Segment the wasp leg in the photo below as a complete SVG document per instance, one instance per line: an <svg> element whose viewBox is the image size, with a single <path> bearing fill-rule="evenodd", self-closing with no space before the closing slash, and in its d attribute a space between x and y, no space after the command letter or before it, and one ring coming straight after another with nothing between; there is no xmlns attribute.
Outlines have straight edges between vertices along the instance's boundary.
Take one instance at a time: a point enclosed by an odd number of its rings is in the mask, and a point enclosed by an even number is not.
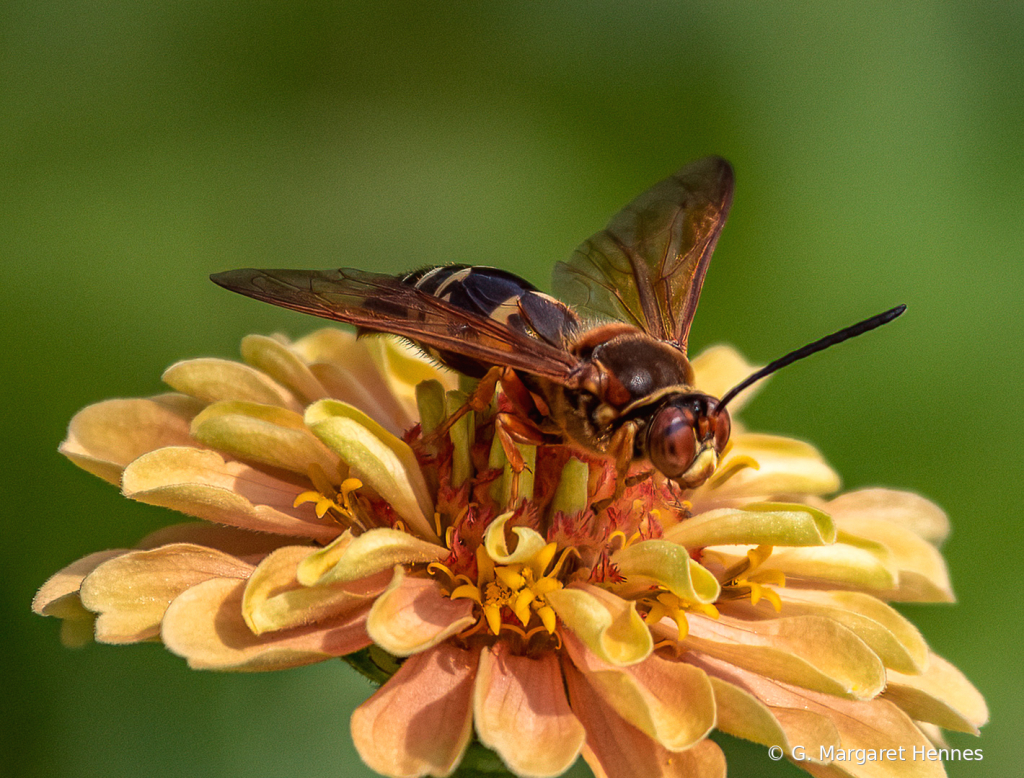
<svg viewBox="0 0 1024 778"><path fill-rule="evenodd" d="M516 444L539 445L546 442L546 436L537 426L530 421L514 414L502 412L497 414L495 418L495 434L509 463L512 474L510 494L510 506L518 503L520 475L528 467L521 452Z"/></svg>
<svg viewBox="0 0 1024 778"><path fill-rule="evenodd" d="M419 441L419 447L430 447L436 444L450 431L451 427L470 411L481 412L488 408L493 398L496 387L507 368L496 366L489 369L479 382L465 403L448 416L441 424Z"/></svg>

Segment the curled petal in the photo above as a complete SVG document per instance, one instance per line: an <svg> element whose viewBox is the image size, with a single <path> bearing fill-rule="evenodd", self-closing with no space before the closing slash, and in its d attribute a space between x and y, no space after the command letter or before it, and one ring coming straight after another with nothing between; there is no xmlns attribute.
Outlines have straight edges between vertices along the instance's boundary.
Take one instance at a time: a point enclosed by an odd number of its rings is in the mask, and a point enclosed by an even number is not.
<svg viewBox="0 0 1024 778"><path fill-rule="evenodd" d="M545 596L560 620L595 654L604 661L616 666L630 665L645 659L653 650L653 642L648 628L636 610L635 603L623 599L598 587L587 584L575 583L566 588L550 592Z"/></svg>
<svg viewBox="0 0 1024 778"><path fill-rule="evenodd" d="M566 633L563 640L575 666L585 673L592 688L627 721L670 751L682 751L704 739L715 725L716 717L715 700L709 678L700 668L653 653L642 662L625 667L616 667L600 660L571 634Z"/></svg>
<svg viewBox="0 0 1024 778"><path fill-rule="evenodd" d="M275 405L301 413L302 406L289 391L261 372L238 362L214 358L198 358L175 363L164 372L162 380L176 390L206 403L211 403L224 400L250 402L268 405Z"/></svg>
<svg viewBox="0 0 1024 778"><path fill-rule="evenodd" d="M81 589L82 604L88 609L98 614L96 625L96 640L113 644L132 643L154 638L159 635L161 621L170 602L180 594L194 585L213 578L244 579L252 572L253 567L230 555L217 550L181 543L148 550L134 551L117 557L101 565L84 579Z"/></svg>
<svg viewBox="0 0 1024 778"><path fill-rule="evenodd" d="M879 695L885 684L885 670L880 660L854 633L832 620L814 616L797 616L755 621L745 621L724 616L716 620L697 614L689 616L689 634L684 642L684 646L773 678L807 688L835 695L866 699Z"/></svg>
<svg viewBox="0 0 1024 778"><path fill-rule="evenodd" d="M374 528L354 538L347 533L338 538L335 542L303 561L298 569L298 580L305 585L343 583L359 580L393 568L397 565L434 562L443 559L448 553L444 547L415 537L405 532L388 528Z"/></svg>
<svg viewBox="0 0 1024 778"><path fill-rule="evenodd" d="M512 772L522 776L556 776L565 771L576 759L583 745L585 734L582 726L570 709L565 693L561 669L556 655L551 652L543 653L535 659L511 654L506 641L501 641L482 651L474 691L474 720L477 733L482 743L497 752Z"/></svg>
<svg viewBox="0 0 1024 778"><path fill-rule="evenodd" d="M528 563L548 545L544 538L534 530L527 527L513 527L512 532L518 537L518 542L514 551L510 553L507 547L504 529L506 523L514 513L508 512L494 519L488 527L484 538L484 542L488 555L498 565L524 564Z"/></svg>
<svg viewBox="0 0 1024 778"><path fill-rule="evenodd" d="M935 723L945 729L978 734L978 728L988 722L988 710L983 697L957 668L939 656L931 654L927 668L919 675L909 675L893 672L889 672L889 682L883 696L897 705L915 720Z"/></svg>
<svg viewBox="0 0 1024 778"><path fill-rule="evenodd" d="M830 501L825 507L828 512L839 518L863 516L884 520L895 525L908 529L931 543L938 545L948 536L950 527L949 520L945 512L935 504L920 496L909 492L876 488L846 493Z"/></svg>
<svg viewBox="0 0 1024 778"><path fill-rule="evenodd" d="M366 610L352 614L348 620L323 625L274 632L259 636L253 634L242 617L242 604L245 582L232 579L211 579L186 590L171 603L164 616L161 633L162 640L171 651L185 658L192 669L251 671L271 671L313 663L355 652L371 644L365 630Z"/></svg>
<svg viewBox="0 0 1024 778"><path fill-rule="evenodd" d="M472 695L478 659L476 651L464 651L447 643L434 649L409 657L388 682L354 712L351 718L351 731L356 748L364 762L376 772L397 778L417 778L428 775L443 776L451 774L464 754L472 732Z"/></svg>
<svg viewBox="0 0 1024 778"><path fill-rule="evenodd" d="M590 683L586 675L574 667L571 662L563 661L563 668L567 683L572 709L585 728L587 736L583 756L598 778L726 778L725 756L714 742L704 739L683 752L671 752L623 719L607 705Z"/></svg>
<svg viewBox="0 0 1024 778"><path fill-rule="evenodd" d="M244 460L281 468L306 476L314 464L327 473L337 473L340 458L324 446L306 427L301 414L276 406L234 401L224 401L210 405L193 420L191 428L193 437L201 443Z"/></svg>
<svg viewBox="0 0 1024 778"><path fill-rule="evenodd" d="M778 503L763 503L736 509L729 508L707 511L682 521L665 532L665 540L690 548L700 548L712 545L738 544L742 545L813 546L827 545L835 542L837 531L832 519L825 513L808 506Z"/></svg>
<svg viewBox="0 0 1024 778"><path fill-rule="evenodd" d="M80 467L115 485L120 485L122 471L132 461L146 453L162 447L192 445L189 430L190 421L202 408L202 404L193 398L178 394L168 394L146 399L114 399L91 405L78 412L70 422L67 436L58 450Z"/></svg>
<svg viewBox="0 0 1024 778"><path fill-rule="evenodd" d="M338 536L339 526L329 520L318 519L310 505L292 506L302 487L279 479L245 464L225 461L217 452L183 447L160 449L140 457L125 469L122 484L124 495L141 502L166 507L221 524L285 535L302 536L320 540L330 540Z"/></svg>
<svg viewBox="0 0 1024 778"><path fill-rule="evenodd" d="M324 622L331 619L344 619L351 613L369 604L368 599L384 590L391 576L389 572L350 586L338 585L304 587L296 579L296 571L299 564L316 550L308 546L292 546L279 549L263 560L248 579L242 604L243 616L252 631L256 634Z"/></svg>
<svg viewBox="0 0 1024 778"><path fill-rule="evenodd" d="M688 551L682 546L666 540L647 540L634 543L614 554L613 560L622 575L626 576L626 585L632 592L638 587L648 588L653 584L660 585L685 601L699 603L713 603L721 593L721 587L713 574L690 557Z"/></svg>
<svg viewBox="0 0 1024 778"><path fill-rule="evenodd" d="M315 435L353 469L365 483L386 499L420 537L432 539L436 537L432 526L426 517L433 514L433 503L415 455L410 446L354 407L334 400L323 400L308 407L305 416L306 423Z"/></svg>
<svg viewBox="0 0 1024 778"><path fill-rule="evenodd" d="M408 656L433 647L476 622L473 615L474 603L469 600L450 600L436 580L407 577L401 567L397 566L391 583L385 592L376 599L370 612L367 629L376 644L395 656Z"/></svg>
<svg viewBox="0 0 1024 778"><path fill-rule="evenodd" d="M296 353L287 346L274 338L258 335L249 335L241 340L241 354L245 362L269 376L288 389L305 404L327 397L329 393Z"/></svg>

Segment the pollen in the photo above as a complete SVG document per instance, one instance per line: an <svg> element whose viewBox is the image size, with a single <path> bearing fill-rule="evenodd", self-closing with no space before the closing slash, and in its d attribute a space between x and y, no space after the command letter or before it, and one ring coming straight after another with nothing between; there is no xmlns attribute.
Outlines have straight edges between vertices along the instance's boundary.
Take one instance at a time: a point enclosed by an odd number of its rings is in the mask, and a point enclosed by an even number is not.
<svg viewBox="0 0 1024 778"><path fill-rule="evenodd" d="M325 478L318 484L318 489L303 492L297 496L293 503L293 507L298 507L303 504L311 502L315 504L315 511L318 518L323 518L330 510L339 517L353 522L356 517L351 495L363 485L361 481L355 478L346 478L337 491ZM315 483L322 480L315 478Z"/></svg>

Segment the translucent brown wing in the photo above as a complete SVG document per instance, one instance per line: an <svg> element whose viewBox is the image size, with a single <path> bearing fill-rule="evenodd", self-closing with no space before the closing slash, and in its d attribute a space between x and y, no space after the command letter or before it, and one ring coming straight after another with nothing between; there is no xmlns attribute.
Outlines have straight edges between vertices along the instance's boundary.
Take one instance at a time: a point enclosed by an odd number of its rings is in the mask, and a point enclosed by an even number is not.
<svg viewBox="0 0 1024 778"><path fill-rule="evenodd" d="M225 288L256 299L319 317L352 324L362 329L401 335L426 346L467 356L483 364L506 366L563 383L579 360L564 350L526 334L512 330L493 319L467 311L403 282L402 278L350 269L326 270L275 270L241 269L212 275L211 280Z"/></svg>
<svg viewBox="0 0 1024 778"><path fill-rule="evenodd" d="M659 339L675 342L684 352L708 264L731 204L734 181L731 165L720 157L710 157L694 162L646 191L613 217L606 228L580 245L569 259L554 266L553 286L557 297L583 311L632 323Z"/></svg>

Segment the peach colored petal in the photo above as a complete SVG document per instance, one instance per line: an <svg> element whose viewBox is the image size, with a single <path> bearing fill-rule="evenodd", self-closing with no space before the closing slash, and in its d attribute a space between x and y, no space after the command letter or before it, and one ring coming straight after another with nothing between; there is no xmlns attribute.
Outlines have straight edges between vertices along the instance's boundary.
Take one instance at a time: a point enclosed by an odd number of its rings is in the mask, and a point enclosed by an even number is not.
<svg viewBox="0 0 1024 778"><path fill-rule="evenodd" d="M396 656L409 656L437 645L449 637L474 624L476 620L473 615L474 603L469 600L450 600L439 583L431 579L408 577L400 566L396 566L393 579L387 590L375 600L366 627L375 644Z"/></svg>
<svg viewBox="0 0 1024 778"><path fill-rule="evenodd" d="M692 359L691 363L695 376L694 385L702 391L716 398L722 398L727 391L761 367L751 364L733 347L726 345L716 345L708 348ZM741 392L729 404L728 409L733 416L756 395L767 382L762 380Z"/></svg>
<svg viewBox="0 0 1024 778"><path fill-rule="evenodd" d="M827 693L864 699L876 696L885 685L885 672L881 661L853 632L832 620L816 616L783 617L765 620L747 621L723 615L717 620L696 613L688 616L689 634L682 644L687 648L696 650L770 677ZM666 620L656 629L674 634L675 625Z"/></svg>
<svg viewBox="0 0 1024 778"><path fill-rule="evenodd" d="M370 598L384 591L391 578L390 571L366 580L347 585L304 587L296 579L297 566L317 549L309 546L289 546L277 550L263 560L248 579L243 600L243 616L251 630L256 634L324 622L330 619L344 619L351 613L364 607Z"/></svg>
<svg viewBox="0 0 1024 778"><path fill-rule="evenodd" d="M585 676L568 661L563 661L563 670L566 679L572 709L585 728L587 737L583 755L597 778L725 778L726 772L725 758L718 746L710 740L704 740L683 752L671 752L621 718L612 708L608 706L590 684Z"/></svg>
<svg viewBox="0 0 1024 778"><path fill-rule="evenodd" d="M714 695L707 675L700 669L676 660L654 653L642 662L621 668L603 662L571 633L564 633L563 641L569 655L578 669L586 673L588 682L597 693L629 723L671 751L685 750L706 737L715 724L716 712Z"/></svg>
<svg viewBox="0 0 1024 778"><path fill-rule="evenodd" d="M365 349L384 378L384 383L399 403L408 417L412 419L418 419L418 410L415 393L416 386L423 381L437 380L449 390L457 387L456 374L449 370L440 368L419 349L411 345L408 341L392 336L376 336L364 339Z"/></svg>
<svg viewBox="0 0 1024 778"><path fill-rule="evenodd" d="M238 362L214 358L198 358L178 362L168 368L162 376L162 380L177 391L208 403L225 400L242 401L279 406L298 412L302 412L302 406L292 393L261 372Z"/></svg>
<svg viewBox="0 0 1024 778"><path fill-rule="evenodd" d="M445 643L433 649L410 657L388 682L354 712L351 718L351 731L356 748L364 762L376 772L396 778L418 778L422 776L448 776L455 770L468 745L472 730L472 695L478 659L476 651L466 651Z"/></svg>
<svg viewBox="0 0 1024 778"><path fill-rule="evenodd" d="M910 759L912 748L932 748L921 731L907 715L896 706L884 699L862 700L849 700L780 683L707 656L695 655L692 659L711 674L745 690L772 708L798 709L820 714L833 720L840 737L840 745L843 750L904 748L905 760L887 761L867 761L861 766L853 755L845 760L836 760L834 766L839 767L855 778L945 778L942 762ZM820 773L813 763L803 762L799 765L813 774L840 775L844 773Z"/></svg>
<svg viewBox="0 0 1024 778"><path fill-rule="evenodd" d="M146 399L113 399L90 405L77 413L70 422L66 439L60 444L59 451L80 467L118 486L122 471L131 461L148 452L165 446L190 445L189 425L191 420L202 408L202 404L191 397L177 394L168 394Z"/></svg>
<svg viewBox="0 0 1024 778"><path fill-rule="evenodd" d="M868 539L885 547L891 555L895 567L899 572L898 585L890 591L880 592L876 595L882 598L902 601L953 602L954 598L945 561L936 547L908 528L864 514L843 513L835 518L841 531L851 537Z"/></svg>
<svg viewBox="0 0 1024 778"><path fill-rule="evenodd" d="M881 544L840 533L835 544L815 547L778 547L763 565L758 568L758 572L775 571L783 572L789 584L803 586L818 583L847 588L867 589L873 592L888 591L899 583L899 572L889 550ZM738 553L735 547L715 547L715 551L725 556Z"/></svg>
<svg viewBox="0 0 1024 778"><path fill-rule="evenodd" d="M61 621L60 641L66 648L80 648L93 640L96 615L82 606L79 591L82 580L99 565L122 554L129 553L128 549L116 549L95 553L80 559L51 576L38 591L33 599L32 610L39 615L58 617Z"/></svg>
<svg viewBox="0 0 1024 778"><path fill-rule="evenodd" d="M603 660L615 666L631 665L644 659L653 651L653 642L649 629L637 612L635 603L621 598L596 586L577 582L564 589L553 591L547 594L547 600L564 626L573 632L592 651Z"/></svg>
<svg viewBox="0 0 1024 778"><path fill-rule="evenodd" d="M252 563L253 558L260 559L279 547L296 544L296 538L212 524L205 522L185 522L164 527L147 535L135 545L135 549L150 549L174 543L189 543L219 550Z"/></svg>
<svg viewBox="0 0 1024 778"><path fill-rule="evenodd" d="M252 571L253 567L232 556L216 550L190 544L174 544L150 550L132 551L105 562L85 578L81 587L82 605L99 615L96 621L96 639L100 642L115 644L133 643L158 637L160 630L160 622L169 603L186 589L211 578L245 579Z"/></svg>
<svg viewBox="0 0 1024 778"><path fill-rule="evenodd" d="M520 776L556 776L565 771L576 759L584 742L585 734L583 727L573 714L566 698L560 665L554 652L546 652L535 658L512 655L507 641L501 641L482 651L474 691L474 721L479 740L498 754L513 773Z"/></svg>
<svg viewBox="0 0 1024 778"><path fill-rule="evenodd" d="M221 524L249 529L329 541L339 534L339 526L327 518L318 520L311 503L293 507L294 500L302 492L302 487L279 479L248 465L224 460L217 452L181 447L168 447L146 454L133 462L125 469L122 484L124 495L141 502L166 507Z"/></svg>
<svg viewBox="0 0 1024 778"><path fill-rule="evenodd" d="M185 658L192 669L251 671L271 671L308 664L352 653L368 646L371 642L365 631L366 610L353 614L345 621L282 631L256 636L249 629L242 618L242 599L246 582L232 579L210 579L187 590L171 602L164 616L161 633L162 640L171 651Z"/></svg>
<svg viewBox="0 0 1024 778"><path fill-rule="evenodd" d="M914 493L880 488L860 490L841 495L824 506L826 511L839 517L864 515L889 522L905 528L937 546L948 536L950 525L946 513L932 502Z"/></svg>
<svg viewBox="0 0 1024 778"><path fill-rule="evenodd" d="M314 375L300 357L286 345L273 338L259 335L250 335L243 338L241 344L241 355L246 363L268 375L278 383L286 388L305 405L328 396L326 389Z"/></svg>
<svg viewBox="0 0 1024 778"><path fill-rule="evenodd" d="M888 678L889 682L883 696L897 705L914 719L936 724L944 728L978 735L978 729L988 721L989 715L985 700L977 690L956 667L937 655L931 653L927 667L920 675L906 675L890 671Z"/></svg>
<svg viewBox="0 0 1024 778"><path fill-rule="evenodd" d="M337 474L340 458L320 442L306 427L301 415L281 407L234 401L224 401L210 405L193 420L191 428L193 438L205 445L246 461L281 468L307 476L314 465L329 474Z"/></svg>
<svg viewBox="0 0 1024 778"><path fill-rule="evenodd" d="M808 615L820 615L837 621L855 633L874 651L888 668L907 673L917 673L927 664L928 650L927 645L920 633L905 617L873 596L860 592L826 591L787 588L776 590L783 603L783 611L787 616Z"/></svg>
<svg viewBox="0 0 1024 778"><path fill-rule="evenodd" d="M820 713L794 708L769 707L747 691L720 678L712 677L710 681L714 690L717 713L716 728L731 735L769 746L778 745L790 756L794 746L804 746L806 758L815 760L821 748L840 747L839 733L831 719Z"/></svg>

